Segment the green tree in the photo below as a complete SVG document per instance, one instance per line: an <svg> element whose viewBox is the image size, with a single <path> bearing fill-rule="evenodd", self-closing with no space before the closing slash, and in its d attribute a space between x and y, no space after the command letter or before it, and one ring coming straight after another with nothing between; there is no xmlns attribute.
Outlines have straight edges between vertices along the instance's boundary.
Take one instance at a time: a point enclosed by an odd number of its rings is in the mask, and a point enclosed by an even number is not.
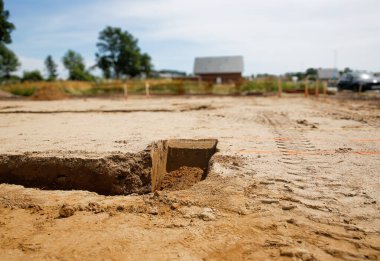
<svg viewBox="0 0 380 261"><path fill-rule="evenodd" d="M146 53L145 53L141 55L140 66L140 71L146 75L147 76L151 75L152 69L153 69L153 65L151 61L151 57Z"/></svg>
<svg viewBox="0 0 380 261"><path fill-rule="evenodd" d="M344 70L340 72L342 74L352 72L352 69L348 68L350 67L345 67L347 68L344 68Z"/></svg>
<svg viewBox="0 0 380 261"><path fill-rule="evenodd" d="M46 59L45 60L45 64L46 70L48 74L47 80L49 81L53 81L57 79L58 74L57 73L57 65L54 61L51 55L48 55Z"/></svg>
<svg viewBox="0 0 380 261"><path fill-rule="evenodd" d="M0 78L3 78L8 79L11 77L11 73L17 70L20 65L16 55L11 50L7 48L4 44L0 43Z"/></svg>
<svg viewBox="0 0 380 261"><path fill-rule="evenodd" d="M4 9L4 5L3 0L0 0L0 43L3 43L8 44L12 42L11 35L11 33L15 28L14 24L8 21L9 17L9 11L5 10Z"/></svg>
<svg viewBox="0 0 380 261"><path fill-rule="evenodd" d="M94 79L94 77L87 71L86 70L83 57L78 53L72 50L68 50L62 59L64 67L68 70L69 74L68 80L82 81L90 81Z"/></svg>
<svg viewBox="0 0 380 261"><path fill-rule="evenodd" d="M317 77L318 71L317 69L313 68L308 68L305 73L305 75L312 79L315 79Z"/></svg>
<svg viewBox="0 0 380 261"><path fill-rule="evenodd" d="M35 70L31 71L24 71L23 74L22 81L43 81L43 77L40 71L38 70Z"/></svg>
<svg viewBox="0 0 380 261"><path fill-rule="evenodd" d="M149 74L152 70L152 65L150 56L146 53L142 53L138 45L138 40L131 34L127 31L124 31L120 28L107 26L104 30L100 32L97 45L98 51L96 54L97 66L102 70L104 78L120 78L123 76L129 76L134 77L142 73Z"/></svg>
<svg viewBox="0 0 380 261"><path fill-rule="evenodd" d="M9 17L9 11L4 10L4 5L3 0L0 0L0 78L7 79L11 79L11 73L17 70L20 65L20 63L17 58L14 52L7 48L5 44L8 44L12 42L11 33L15 28L14 24L8 21Z"/></svg>
<svg viewBox="0 0 380 261"><path fill-rule="evenodd" d="M318 70L313 68L308 68L305 73L307 76L317 76L318 72Z"/></svg>

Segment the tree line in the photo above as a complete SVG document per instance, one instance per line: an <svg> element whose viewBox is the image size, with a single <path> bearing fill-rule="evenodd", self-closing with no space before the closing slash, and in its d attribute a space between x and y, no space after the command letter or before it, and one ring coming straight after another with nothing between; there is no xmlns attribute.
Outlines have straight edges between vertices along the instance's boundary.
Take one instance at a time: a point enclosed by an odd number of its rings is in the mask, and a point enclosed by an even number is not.
<svg viewBox="0 0 380 261"><path fill-rule="evenodd" d="M68 80L81 81L93 81L96 77L90 72L96 68L100 69L104 78L109 79L131 78L145 75L149 76L153 70L153 66L151 58L147 53L142 52L135 37L127 31L117 27L108 26L99 33L98 41L96 45L97 49L95 56L96 64L86 69L84 58L81 54L70 49L66 52L62 58L62 63L64 67L68 72ZM11 33L15 29L15 25L9 21L9 11L5 10L3 0L0 0L0 80L5 81L19 78L12 74L18 70L21 65L15 53L6 46L12 42ZM39 70L29 71L24 71L21 80L26 81L40 81L42 80L53 81L58 79L58 65L54 60L52 56L48 55L44 62L47 75L45 79Z"/></svg>

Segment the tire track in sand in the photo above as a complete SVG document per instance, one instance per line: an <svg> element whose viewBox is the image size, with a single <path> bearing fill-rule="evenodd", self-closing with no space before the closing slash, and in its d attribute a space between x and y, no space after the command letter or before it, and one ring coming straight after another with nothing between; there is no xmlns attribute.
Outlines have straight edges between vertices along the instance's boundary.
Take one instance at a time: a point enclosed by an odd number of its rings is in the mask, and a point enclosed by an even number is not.
<svg viewBox="0 0 380 261"><path fill-rule="evenodd" d="M357 188L350 188L342 178L334 172L334 158L320 155L319 150L307 137L305 133L310 130L297 128L297 124L290 119L285 113L277 113L269 111L259 113L260 123L269 126L274 136L275 145L279 153L279 161L282 171L273 178L268 179L270 182L265 183L269 190L267 195L277 200L284 211L296 211L297 215L301 215L312 222L307 225L310 231L319 236L325 236L327 240L340 240L347 244L351 245L353 249L373 249L373 246L362 242L358 242L357 238L363 238L368 235L368 231L363 231L353 223L350 222L350 206L345 205L340 198L353 195L348 192ZM355 254L351 251L340 250L337 252L328 248L320 242L316 241L314 244L323 249L326 253L335 257L346 257ZM356 194L359 198L356 202L362 201L361 195ZM303 151L307 154L299 153L292 153L295 151Z"/></svg>

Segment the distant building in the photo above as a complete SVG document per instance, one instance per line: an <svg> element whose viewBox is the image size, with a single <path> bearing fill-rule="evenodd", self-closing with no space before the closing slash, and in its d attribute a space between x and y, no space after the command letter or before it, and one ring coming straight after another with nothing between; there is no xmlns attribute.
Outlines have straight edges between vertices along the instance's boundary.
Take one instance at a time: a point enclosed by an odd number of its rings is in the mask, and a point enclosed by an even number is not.
<svg viewBox="0 0 380 261"><path fill-rule="evenodd" d="M224 56L222 57L201 57L195 59L194 68L194 74L201 78L202 81L213 83L227 83L231 82L235 83L241 81L244 68L243 56Z"/></svg>
<svg viewBox="0 0 380 261"><path fill-rule="evenodd" d="M322 69L318 69L317 73L318 77L318 79L323 80L338 80L340 76L338 69L334 68L326 68Z"/></svg>
<svg viewBox="0 0 380 261"><path fill-rule="evenodd" d="M186 77L186 72L184 72L173 70L159 70L161 71L156 71L156 76L160 78L175 78Z"/></svg>

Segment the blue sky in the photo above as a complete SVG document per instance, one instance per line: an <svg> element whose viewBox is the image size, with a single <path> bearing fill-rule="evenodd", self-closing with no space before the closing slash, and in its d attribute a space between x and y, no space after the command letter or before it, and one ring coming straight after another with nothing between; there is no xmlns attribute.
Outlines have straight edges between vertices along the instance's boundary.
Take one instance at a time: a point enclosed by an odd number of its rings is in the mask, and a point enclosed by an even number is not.
<svg viewBox="0 0 380 261"><path fill-rule="evenodd" d="M60 63L61 58L69 48L82 53L88 66L93 65L98 34L107 25L120 27L128 31L138 38L141 49L151 55L156 69L174 69L192 72L194 58L198 56L243 55L245 60L245 75L268 72L278 74L293 71L304 70L309 67L334 67L334 49L337 54L337 64L339 68L349 67L362 70L380 71L380 0L222 0L89 0L5 0L5 8L11 12L11 20L16 26L13 36L13 43L10 47L19 57L22 63L22 70L43 69L43 60L50 53L60 65L61 76L65 76L65 71Z"/></svg>

